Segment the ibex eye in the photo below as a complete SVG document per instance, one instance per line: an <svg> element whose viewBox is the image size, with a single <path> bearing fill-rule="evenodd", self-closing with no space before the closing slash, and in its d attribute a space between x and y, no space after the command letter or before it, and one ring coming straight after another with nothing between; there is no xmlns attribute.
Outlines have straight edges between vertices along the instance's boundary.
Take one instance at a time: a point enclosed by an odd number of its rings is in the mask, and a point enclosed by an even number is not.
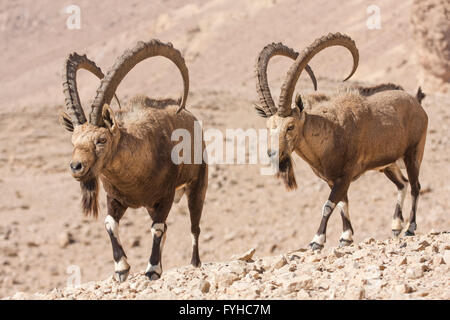
<svg viewBox="0 0 450 320"><path fill-rule="evenodd" d="M293 125L289 125L287 129L289 131L294 129L294 125L292 124Z"/></svg>
<svg viewBox="0 0 450 320"><path fill-rule="evenodd" d="M107 140L106 138L99 138L96 143L99 144L105 144Z"/></svg>

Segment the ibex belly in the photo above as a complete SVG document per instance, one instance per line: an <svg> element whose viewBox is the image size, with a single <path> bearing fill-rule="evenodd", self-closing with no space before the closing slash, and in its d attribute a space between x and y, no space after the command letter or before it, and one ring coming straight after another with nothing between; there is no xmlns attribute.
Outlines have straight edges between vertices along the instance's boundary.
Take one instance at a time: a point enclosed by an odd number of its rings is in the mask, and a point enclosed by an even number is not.
<svg viewBox="0 0 450 320"><path fill-rule="evenodd" d="M405 163L404 162L403 157L398 159L395 162L387 164L387 165L380 166L373 169L371 170L382 171L394 163L401 169L406 169Z"/></svg>

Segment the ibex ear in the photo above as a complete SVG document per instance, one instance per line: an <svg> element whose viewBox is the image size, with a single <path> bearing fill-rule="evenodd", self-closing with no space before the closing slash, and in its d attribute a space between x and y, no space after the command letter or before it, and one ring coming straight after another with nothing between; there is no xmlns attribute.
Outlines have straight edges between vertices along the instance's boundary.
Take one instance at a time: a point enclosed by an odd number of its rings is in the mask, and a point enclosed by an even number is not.
<svg viewBox="0 0 450 320"><path fill-rule="evenodd" d="M73 132L74 128L72 121L70 118L70 116L65 112L60 112L58 119L61 126L65 129L70 132Z"/></svg>
<svg viewBox="0 0 450 320"><path fill-rule="evenodd" d="M102 118L105 125L110 131L111 133L115 133L118 128L116 122L115 116L113 111L110 107L109 105L105 104L102 111Z"/></svg>
<svg viewBox="0 0 450 320"><path fill-rule="evenodd" d="M297 107L300 113L303 111L304 107L301 96L298 92L295 99L296 108Z"/></svg>

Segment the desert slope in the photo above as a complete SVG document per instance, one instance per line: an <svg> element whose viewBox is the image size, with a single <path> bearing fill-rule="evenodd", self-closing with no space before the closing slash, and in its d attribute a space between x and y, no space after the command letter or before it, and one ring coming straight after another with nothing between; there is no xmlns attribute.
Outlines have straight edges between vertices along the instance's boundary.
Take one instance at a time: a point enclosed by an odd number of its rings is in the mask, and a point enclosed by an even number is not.
<svg viewBox="0 0 450 320"><path fill-rule="evenodd" d="M201 268L185 267L167 270L161 279L151 282L141 273L132 274L128 281L120 284L110 277L106 280L86 283L74 288L55 289L50 292L33 294L17 293L9 299L184 299L353 299L450 299L450 232L444 232L399 239L380 241L370 238L358 244L343 248L332 248L317 252L302 249L275 257L260 257L251 250L233 260L226 262L205 263Z"/></svg>
<svg viewBox="0 0 450 320"><path fill-rule="evenodd" d="M27 0L11 2L0 4L0 16L3 28L0 38L3 44L0 62L2 78L0 107L15 111L15 106L40 107L42 103L55 104L63 102L61 86L61 71L64 60L71 51L85 53L105 71L112 65L117 56L140 40L155 38L171 42L182 51L187 60L191 78L191 87L194 91L208 89L225 89L237 92L254 93L253 69L256 56L267 43L280 41L297 50L301 50L316 38L330 32L340 32L348 34L356 41L361 55L360 66L353 79L372 82L383 81L401 82L408 90L416 87L417 75L415 58L411 54L415 49L409 24L411 0L399 2L378 1L381 17L381 29L369 30L366 23L370 15L366 10L374 1L358 0L346 1L345 7L339 2L323 0L306 1L288 0L248 0L238 1L222 0L204 1L200 0L150 1L130 0L125 4L119 0L97 1L79 0L77 4L81 11L81 30L70 30L65 26L69 15L64 11L69 2L55 2L51 0L43 0L38 3ZM169 77L168 73L177 69L162 58L156 62L143 62L144 67L133 70L120 87L118 93L119 97L138 92L148 92L153 95L163 93L178 94L182 82L177 78ZM332 48L328 54L319 54L311 64L318 77L328 76L344 79L351 67L351 60L343 48ZM87 101L93 98L98 80L86 73L80 76L81 97ZM281 76L279 72L285 65L282 59L276 59L269 69ZM282 80L278 76L270 81L275 85ZM173 84L176 78L178 85Z"/></svg>

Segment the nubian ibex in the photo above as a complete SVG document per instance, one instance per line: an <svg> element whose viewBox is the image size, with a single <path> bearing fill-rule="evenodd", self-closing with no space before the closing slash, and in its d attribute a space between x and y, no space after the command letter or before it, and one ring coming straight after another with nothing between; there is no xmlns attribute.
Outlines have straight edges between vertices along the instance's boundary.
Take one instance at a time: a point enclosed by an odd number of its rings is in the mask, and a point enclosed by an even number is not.
<svg viewBox="0 0 450 320"><path fill-rule="evenodd" d="M322 248L326 239L326 229L328 220L335 207L339 207L343 223L343 232L340 239L340 246L352 244L353 229L350 221L347 192L351 182L355 180L368 170L377 170L382 172L398 187L398 199L392 223L392 232L397 236L401 232L403 219L402 210L408 182L401 172L401 168L406 168L411 187L412 207L408 223L405 229L405 235L413 235L416 228L416 218L417 204L420 189L419 172L425 146L428 118L421 104L424 95L420 88L415 97L405 92L401 87L391 84L384 84L370 88L356 87L343 89L332 95L314 94L303 96L297 94L294 107L291 106L295 86L302 71L316 54L330 46L342 46L348 49L353 57L353 68L346 80L355 73L359 59L359 53L353 40L344 34L336 33L319 38L299 54L294 57L283 53L292 50L280 44L267 45L259 55L256 66L257 90L260 100L260 105L256 107L259 114L268 118L267 123L273 144L279 146L274 150L268 149L268 155L276 165L277 175L283 179L288 190L297 188L291 157L293 151L310 165L314 173L329 184L331 192L322 209L322 219L318 230L309 246L314 250ZM283 55L296 59L288 72L282 87L278 107L274 103L269 90L267 78L267 64L273 55Z"/></svg>
<svg viewBox="0 0 450 320"><path fill-rule="evenodd" d="M119 222L127 208L145 207L153 221L151 228L153 244L146 274L151 279L158 279L162 273L161 256L167 230L166 219L174 201L186 193L191 222L192 246L192 265L201 266L198 244L200 229L199 225L208 182L208 167L204 161L177 164L173 160L171 154L176 141L172 141L171 134L174 130L181 129L187 130L193 137L194 131L195 116L184 108L189 90L189 78L188 71L181 53L170 44L165 44L155 39L145 43L140 41L132 50L127 50L117 61L105 77L99 68L84 55L72 54L66 60L63 77L65 100L68 113L60 114L60 122L65 129L72 132L73 151L70 166L73 177L80 182L82 194L82 207L84 214L98 216L98 182L100 178L107 195L107 216L105 220L105 226L111 240L117 281L125 281L130 269L126 255L119 239ZM124 108L114 113L109 105L121 81L134 66L143 60L157 56L162 56L171 60L180 70L184 84L184 90L181 102L170 99L156 100L141 96L133 97ZM87 69L102 79L90 113L88 122L83 111L77 89L76 74L79 69ZM202 139L202 151L206 148Z"/></svg>

